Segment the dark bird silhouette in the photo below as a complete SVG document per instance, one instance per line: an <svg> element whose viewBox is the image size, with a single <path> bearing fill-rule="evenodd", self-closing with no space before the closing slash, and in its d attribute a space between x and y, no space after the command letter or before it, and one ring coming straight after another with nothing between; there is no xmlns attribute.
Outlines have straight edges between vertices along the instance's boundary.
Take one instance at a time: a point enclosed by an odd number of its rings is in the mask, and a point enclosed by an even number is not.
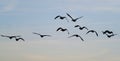
<svg viewBox="0 0 120 61"><path fill-rule="evenodd" d="M83 16L77 18L73 18L70 14L66 13L68 17L69 16L73 22L75 22L79 19L83 18Z"/></svg>
<svg viewBox="0 0 120 61"><path fill-rule="evenodd" d="M60 27L55 31L59 31L59 30L63 32L66 31L68 32L69 35L69 33L68 29L65 28L64 30L62 27Z"/></svg>
<svg viewBox="0 0 120 61"><path fill-rule="evenodd" d="M76 34L75 34L73 35L68 37L68 38L75 37L79 37L83 42L84 40L80 35Z"/></svg>
<svg viewBox="0 0 120 61"><path fill-rule="evenodd" d="M81 30L85 29L88 30L88 28L84 26L82 28L80 25L76 25L73 27L77 28L75 27L79 27L80 31Z"/></svg>
<svg viewBox="0 0 120 61"><path fill-rule="evenodd" d="M113 32L108 30L106 30L101 32L104 34L113 34Z"/></svg>
<svg viewBox="0 0 120 61"><path fill-rule="evenodd" d="M61 16L59 15L54 18L55 19L60 18L62 20L66 18L65 16Z"/></svg>
<svg viewBox="0 0 120 61"><path fill-rule="evenodd" d="M98 35L98 33L94 30L90 30L85 34L87 34L91 32L96 34L97 37Z"/></svg>
<svg viewBox="0 0 120 61"><path fill-rule="evenodd" d="M33 34L34 34L38 35L42 38L46 36L50 37L52 35L42 35L38 33L33 32Z"/></svg>
<svg viewBox="0 0 120 61"><path fill-rule="evenodd" d="M3 37L9 37L7 38L11 39L18 37L21 37L19 36L12 36L0 35Z"/></svg>
<svg viewBox="0 0 120 61"><path fill-rule="evenodd" d="M66 19L68 23L69 21L68 20L67 17L58 15L59 16L57 16L53 19L57 19L58 18L62 20L65 19Z"/></svg>
<svg viewBox="0 0 120 61"><path fill-rule="evenodd" d="M26 41L22 38L17 38L14 40L18 41L21 40Z"/></svg>
<svg viewBox="0 0 120 61"><path fill-rule="evenodd" d="M110 34L112 35L106 34L108 38L110 38L116 35L118 34Z"/></svg>

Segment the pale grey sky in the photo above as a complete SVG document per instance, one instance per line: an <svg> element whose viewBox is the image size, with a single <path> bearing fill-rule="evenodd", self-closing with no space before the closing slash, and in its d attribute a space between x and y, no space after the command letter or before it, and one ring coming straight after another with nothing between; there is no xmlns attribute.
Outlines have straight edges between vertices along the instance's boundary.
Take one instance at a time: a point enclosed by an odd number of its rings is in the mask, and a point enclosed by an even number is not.
<svg viewBox="0 0 120 61"><path fill-rule="evenodd" d="M104 35L102 35L101 31L104 30L109 29L113 31L118 34L120 34L119 28L120 24L119 18L120 10L120 1L118 0L49 0L51 1L45 0L0 0L0 34L9 35L21 35L26 40L25 42L21 41L17 42L14 40L10 40L6 38L0 37L0 61L120 61L120 46L120 36L118 35L109 39ZM70 15L74 17L84 16L83 18L75 23L71 22L64 21L58 20L60 19L54 20L54 16L61 15L66 16L66 13L72 14ZM70 36L65 33L60 32L56 32L56 29L61 26L62 27L69 28L71 34L69 35L76 33L81 35L85 40L83 43L79 38L68 38L66 37ZM86 31L80 31L77 29L73 29L74 25L77 25L75 24L79 24L85 26L86 26L90 29L94 29L98 32L100 36L98 37L97 37L93 34L91 34L85 35ZM53 37L44 38L42 39L38 36L37 35L33 35L32 32L36 32L44 34L49 34L53 36Z"/></svg>

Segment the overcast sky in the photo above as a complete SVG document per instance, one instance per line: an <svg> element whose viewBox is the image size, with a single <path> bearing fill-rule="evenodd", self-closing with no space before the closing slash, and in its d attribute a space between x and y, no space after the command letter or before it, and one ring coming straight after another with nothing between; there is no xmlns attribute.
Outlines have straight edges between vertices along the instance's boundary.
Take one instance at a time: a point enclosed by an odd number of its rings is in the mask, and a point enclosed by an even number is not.
<svg viewBox="0 0 120 61"><path fill-rule="evenodd" d="M120 16L120 1L118 0L48 0L0 0L0 35L20 35L26 40L25 42L21 41L16 42L14 39L10 40L7 38L0 37L0 61L120 61L120 35L117 35L111 38L108 38L100 32L108 29L112 31L116 34L120 34L120 30L119 25L120 27L120 20L119 22ZM88 30L80 31L80 30L76 28L75 30L74 25L78 25L77 24L88 27L89 29L93 29L97 31L99 35L99 37L97 37L93 34L91 33L87 35L85 34ZM66 14L67 13L76 18L81 16L85 16L76 22L74 24ZM69 20L69 22L68 22L64 20L58 20L60 19L54 20L54 17L58 15L67 16ZM62 27L66 28L70 31L70 35L69 35L65 32L56 32L57 27ZM51 37L41 38L38 36L31 33L33 32L37 32L43 34L48 34L53 36ZM79 38L66 38L71 35L73 34L78 34L83 37L83 38L86 41L82 42Z"/></svg>

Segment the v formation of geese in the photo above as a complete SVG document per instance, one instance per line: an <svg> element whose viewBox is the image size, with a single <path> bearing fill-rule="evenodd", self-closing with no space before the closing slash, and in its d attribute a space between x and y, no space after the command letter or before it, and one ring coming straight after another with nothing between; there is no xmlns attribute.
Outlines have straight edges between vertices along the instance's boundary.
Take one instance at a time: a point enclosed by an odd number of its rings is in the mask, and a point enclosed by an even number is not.
<svg viewBox="0 0 120 61"><path fill-rule="evenodd" d="M85 30L83 29L87 30L86 34L90 33L94 33L98 38L98 32L94 30L90 30L85 26L75 25L74 28L79 28L79 30ZM4 35L0 35L1 37L5 37L11 39L16 39L14 40L18 41L20 40L25 41L25 39L18 35L18 36L13 35L13 36ZM104 34L102 35L106 35L109 39L110 38L114 36L118 34L114 34L112 31L108 30L104 30L106 31L102 31L100 32ZM68 32L66 33L70 34L68 28L60 27L59 26L56 30L57 33L59 31L64 32ZM80 19L84 17L82 16L81 16L77 18L73 18L70 14L66 13L66 15L70 18L72 22L75 22ZM32 33L41 37L42 38L47 37L51 37L51 35L42 34L34 32L32 32ZM64 20L64 19L68 21L69 22L66 16L57 15L54 19L56 20L57 19ZM81 36L77 34L74 34L70 36L67 38L75 37L80 38L83 42L84 40Z"/></svg>

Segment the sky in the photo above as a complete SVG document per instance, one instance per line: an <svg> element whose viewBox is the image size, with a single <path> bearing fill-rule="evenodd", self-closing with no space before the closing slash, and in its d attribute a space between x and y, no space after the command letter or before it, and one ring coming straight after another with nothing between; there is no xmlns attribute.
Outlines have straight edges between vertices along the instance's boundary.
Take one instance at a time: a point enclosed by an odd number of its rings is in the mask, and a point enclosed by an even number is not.
<svg viewBox="0 0 120 61"><path fill-rule="evenodd" d="M120 61L120 33L120 27L119 29L120 23L119 18L120 10L120 1L118 0L0 0L0 35L19 35L25 39L25 43L24 41L20 41L16 42L14 39L10 40L8 38L0 37L0 61ZM87 35L84 33L88 32L86 30L82 31L81 31L76 28L74 28L74 25L78 25L77 24L88 27L90 29L96 30L98 32L99 36L100 37L96 37L93 33ZM117 35L111 38L108 38L100 32L108 29L113 31ZM81 16L85 16L76 22L74 22L70 21L70 18L65 14L68 13L72 16L76 18ZM70 35L69 35L65 32L56 32L57 27L62 27L66 28L70 31ZM82 42L79 38L66 38L71 35L73 34L78 34L83 37L83 38L86 41ZM51 37L41 38L38 36L31 33L35 32L43 34L48 34L53 36ZM60 15L68 17L69 21L70 22L68 22L64 20L56 19L57 20L53 19L58 15Z"/></svg>

